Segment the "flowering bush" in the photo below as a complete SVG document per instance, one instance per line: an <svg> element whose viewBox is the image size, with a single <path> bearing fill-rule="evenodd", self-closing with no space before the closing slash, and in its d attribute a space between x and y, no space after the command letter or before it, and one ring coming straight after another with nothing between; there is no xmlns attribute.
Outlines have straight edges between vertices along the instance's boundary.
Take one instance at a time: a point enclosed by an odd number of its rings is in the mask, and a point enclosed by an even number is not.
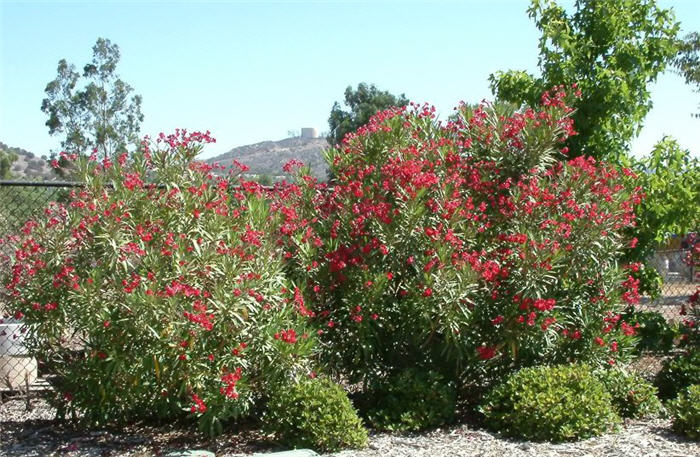
<svg viewBox="0 0 700 457"><path fill-rule="evenodd" d="M678 332L676 326L669 324L663 314L655 311L644 311L629 307L623 314L623 318L632 325L638 326L637 331L639 338L637 344L638 351L667 352L671 350L673 346L674 340Z"/></svg>
<svg viewBox="0 0 700 457"><path fill-rule="evenodd" d="M506 105L460 106L451 122L437 123L432 107L391 108L374 116L367 125L345 138L342 145L325 152L335 181L332 191L302 173L299 183L283 189L275 208L282 215L288 273L301 285L315 315L323 358L331 369L349 376L352 381L371 378L408 367L437 367L463 373L463 379L478 380L505 370L546 362L587 361L595 365L612 364L628 355L635 330L619 316L625 304L639 301L638 281L629 274L637 265L620 268L616 260L629 243L620 233L634 224L634 208L641 195L623 185L623 175L633 172L581 157L568 161L562 142L574 133L566 89L559 88L543 96L542 109L519 109Z"/></svg>
<svg viewBox="0 0 700 457"><path fill-rule="evenodd" d="M688 244L688 251L683 259L684 263L688 265L692 269L697 269L700 265L700 236L696 233L692 233L687 236L686 240ZM696 275L700 274L696 271Z"/></svg>
<svg viewBox="0 0 700 457"><path fill-rule="evenodd" d="M28 325L31 348L61 375L55 398L65 412L83 414L86 421L101 423L126 420L139 416L171 417L185 411L197 417L201 426L210 432L220 431L222 420L246 414L252 403L268 386L303 371L312 340L304 328L307 312L299 294L286 289L277 249L270 237L276 230L274 215L270 216L263 192L257 184L230 177L213 177L211 166L193 161L203 144L213 141L208 134L179 131L174 135L162 135L155 141L146 141L134 155L99 161L70 156L86 185L72 193L69 203L48 207L45 219L27 222L20 235L7 240L16 248L11 272L5 283L11 309Z"/></svg>
<svg viewBox="0 0 700 457"><path fill-rule="evenodd" d="M697 351L700 347L700 287L697 287L695 291L689 298L687 302L681 305L680 314L683 318L680 327L681 337L679 343L680 347L690 348ZM699 242L696 246L700 246Z"/></svg>
<svg viewBox="0 0 700 457"><path fill-rule="evenodd" d="M532 440L561 441L569 441L601 435L617 425L620 421L612 405L610 395L602 384L585 365L564 365L525 368L513 374L487 394L481 407L489 426L506 435Z"/></svg>
<svg viewBox="0 0 700 457"><path fill-rule="evenodd" d="M630 270L630 276L639 281L638 291L640 295L649 297L651 300L655 300L662 294L663 278L656 268L647 262L635 264L638 266L633 270ZM636 252L628 252L626 257L635 256ZM636 228L631 230L636 234Z"/></svg>

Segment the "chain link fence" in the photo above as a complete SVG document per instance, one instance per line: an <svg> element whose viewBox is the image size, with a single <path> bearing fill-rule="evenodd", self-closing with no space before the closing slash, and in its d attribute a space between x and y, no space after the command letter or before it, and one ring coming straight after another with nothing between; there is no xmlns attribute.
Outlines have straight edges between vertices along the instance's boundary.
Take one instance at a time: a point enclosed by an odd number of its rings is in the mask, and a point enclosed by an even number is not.
<svg viewBox="0 0 700 457"><path fill-rule="evenodd" d="M624 318L638 326L636 330L639 338L638 347L639 357L632 365L645 376L652 377L660 370L663 360L674 355L685 318L685 310L691 297L700 287L700 273L690 258L692 246L682 246L686 243L677 243L681 245L676 249L659 250L648 260L648 265L654 268L660 275L662 282L658 296L643 296L639 305L627 312Z"/></svg>
<svg viewBox="0 0 700 457"><path fill-rule="evenodd" d="M27 221L42 216L44 209L52 202L66 201L72 189L81 186L81 183L59 182L24 182L0 181L0 240L4 239L8 236L19 232ZM5 306L3 298L4 287L0 287L0 393L19 392L42 389L45 385L40 381L41 369L39 362L29 354L24 344L24 332L20 321L16 320ZM13 254L11 244L0 241L0 277L10 269Z"/></svg>
<svg viewBox="0 0 700 457"><path fill-rule="evenodd" d="M658 251L649 261L663 279L660 294L655 297L643 297L639 305L626 311L623 319L636 326L639 337L638 351L640 356L633 365L638 370L651 376L661 367L661 362L672 354L679 335L679 327L682 323L682 307L700 285L700 276L693 266L687 264L685 260L689 251L682 249ZM50 202L68 201L71 190L83 186L79 183L63 182L24 182L0 181L0 240L19 231L27 220L41 216ZM22 342L24 336L20 322L15 320L3 303L2 288L0 288L0 392L15 391L27 391L40 385L41 365L27 353ZM12 253L10 244L0 242L0 276L10 268Z"/></svg>

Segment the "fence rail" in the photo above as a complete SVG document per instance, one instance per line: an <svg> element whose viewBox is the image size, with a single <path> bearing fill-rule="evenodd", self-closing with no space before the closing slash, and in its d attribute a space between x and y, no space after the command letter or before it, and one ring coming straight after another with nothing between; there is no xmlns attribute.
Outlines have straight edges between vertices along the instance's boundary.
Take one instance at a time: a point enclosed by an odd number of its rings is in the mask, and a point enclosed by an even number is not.
<svg viewBox="0 0 700 457"><path fill-rule="evenodd" d="M682 261L688 250L658 251L649 261L660 274L664 281L660 296L654 299L644 296L639 306L624 317L639 322L640 348L642 355L633 366L644 372L652 373L660 368L660 361L670 353L673 338L677 336L673 329L682 321L681 305L686 302L700 284L697 272ZM54 181L42 182L0 181L0 239L19 231L27 220L41 216L49 203L67 201L71 190L83 187L84 183ZM2 293L4 288L0 288L0 392L23 390L36 386L46 387L35 382L39 379L41 367L22 347L21 325L8 318L8 310L4 308ZM12 254L10 245L0 243L0 277L10 267Z"/></svg>

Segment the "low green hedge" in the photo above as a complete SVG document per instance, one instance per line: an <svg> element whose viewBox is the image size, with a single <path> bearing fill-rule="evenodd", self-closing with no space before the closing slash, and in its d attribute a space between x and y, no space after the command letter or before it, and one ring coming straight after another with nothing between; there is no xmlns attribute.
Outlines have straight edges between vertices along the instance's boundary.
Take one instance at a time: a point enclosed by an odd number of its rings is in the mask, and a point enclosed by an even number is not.
<svg viewBox="0 0 700 457"><path fill-rule="evenodd" d="M536 441L571 441L600 435L616 427L620 420L613 407L611 395L591 371L589 367L584 365L561 365L559 366L542 366L523 369L511 375L503 382L486 395L480 410L485 415L486 423L489 427L506 435Z"/></svg>
<svg viewBox="0 0 700 457"><path fill-rule="evenodd" d="M355 410L343 389L329 379L306 379L291 385L286 385L276 390L269 400L263 418L265 431L274 434L282 443L294 447L307 447L322 452L331 452L346 448L359 448L367 446L368 434Z"/></svg>

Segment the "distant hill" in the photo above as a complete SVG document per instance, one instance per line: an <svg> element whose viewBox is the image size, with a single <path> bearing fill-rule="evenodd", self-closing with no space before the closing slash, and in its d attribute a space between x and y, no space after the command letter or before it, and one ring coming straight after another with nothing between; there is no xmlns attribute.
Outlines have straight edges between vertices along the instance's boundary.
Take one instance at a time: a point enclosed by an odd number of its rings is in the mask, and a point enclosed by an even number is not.
<svg viewBox="0 0 700 457"><path fill-rule="evenodd" d="M248 173L260 175L277 176L283 175L282 166L290 160L296 159L311 167L311 174L322 180L326 180L328 169L322 154L323 150L329 147L326 138L310 138L294 137L276 141L268 141L237 147L221 155L205 160L209 164L217 163L228 168L232 166L234 159L250 168Z"/></svg>
<svg viewBox="0 0 700 457"><path fill-rule="evenodd" d="M326 180L328 168L321 152L329 146L325 138L310 138L294 137L276 141L268 141L237 147L221 155L204 160L208 163L218 163L228 168L232 166L234 159L251 168L248 173L259 175L267 175L273 177L283 175L282 166L290 160L296 159L311 167L311 173L321 180ZM17 180L56 180L57 176L46 161L32 153L21 148L8 146L0 141L0 149L14 153L18 157L11 167L12 179Z"/></svg>
<svg viewBox="0 0 700 457"><path fill-rule="evenodd" d="M16 155L17 159L13 164L11 169L12 179L17 180L55 180L57 177L47 162L47 161L24 149L16 147L11 147L0 141L0 150L8 151Z"/></svg>

